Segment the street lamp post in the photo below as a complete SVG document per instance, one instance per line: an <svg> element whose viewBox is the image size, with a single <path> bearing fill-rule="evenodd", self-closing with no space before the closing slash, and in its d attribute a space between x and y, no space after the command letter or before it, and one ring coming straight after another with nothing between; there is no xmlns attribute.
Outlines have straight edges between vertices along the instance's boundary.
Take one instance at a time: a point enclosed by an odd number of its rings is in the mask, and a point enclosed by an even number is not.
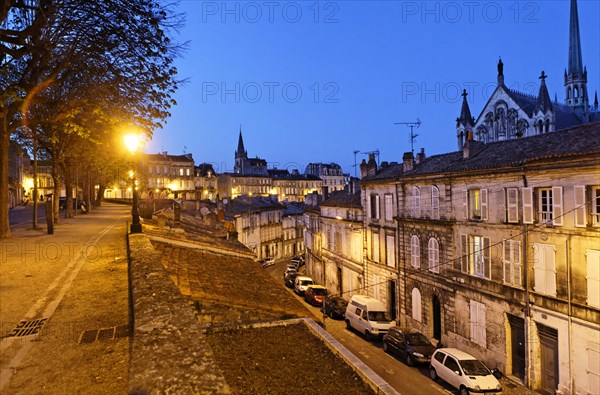
<svg viewBox="0 0 600 395"><path fill-rule="evenodd" d="M136 170L135 154L140 142L138 135L133 134L129 134L124 137L126 147L130 152L133 158L134 169L131 174L132 182L132 192L133 196L132 203L132 222L130 226L130 233L142 233L142 225L140 221L140 217L138 199L138 195L136 181Z"/></svg>

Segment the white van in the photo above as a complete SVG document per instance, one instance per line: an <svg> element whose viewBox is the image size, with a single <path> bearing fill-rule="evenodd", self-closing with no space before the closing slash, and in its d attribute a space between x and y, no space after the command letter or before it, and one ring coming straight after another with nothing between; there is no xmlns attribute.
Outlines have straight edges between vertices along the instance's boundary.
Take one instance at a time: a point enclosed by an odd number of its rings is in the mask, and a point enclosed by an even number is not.
<svg viewBox="0 0 600 395"><path fill-rule="evenodd" d="M368 341L373 337L380 337L387 333L390 328L395 326L395 321L391 320L384 304L379 300L363 295L354 295L347 306L345 314L345 321L348 329L353 328L364 335Z"/></svg>

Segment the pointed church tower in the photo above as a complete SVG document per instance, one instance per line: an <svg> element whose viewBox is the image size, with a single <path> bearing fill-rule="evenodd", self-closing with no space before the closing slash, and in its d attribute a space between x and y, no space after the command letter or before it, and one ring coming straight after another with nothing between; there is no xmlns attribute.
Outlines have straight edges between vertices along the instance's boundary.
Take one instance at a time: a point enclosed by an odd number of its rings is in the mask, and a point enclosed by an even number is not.
<svg viewBox="0 0 600 395"><path fill-rule="evenodd" d="M473 139L473 135L474 119L471 114L469 106L467 100L467 93L465 88L462 93L463 99L462 106L460 116L456 120L457 138L459 151L463 149L464 143L468 140Z"/></svg>
<svg viewBox="0 0 600 395"><path fill-rule="evenodd" d="M235 151L234 170L235 173L243 173L245 161L248 159L247 152L244 148L243 138L242 136L241 125L240 127L237 151Z"/></svg>
<svg viewBox="0 0 600 395"><path fill-rule="evenodd" d="M547 76L543 70L539 78L541 81L539 92L534 111L535 121L535 128L537 134L547 133L553 131L555 122L554 109L547 88L545 80Z"/></svg>
<svg viewBox="0 0 600 395"><path fill-rule="evenodd" d="M589 105L589 101L587 89L587 71L583 64L579 28L577 4L576 0L571 0L570 15L569 40L569 49L568 70L565 70L564 80L564 84L566 91L566 104L573 109L574 109L583 122L587 122L587 113Z"/></svg>

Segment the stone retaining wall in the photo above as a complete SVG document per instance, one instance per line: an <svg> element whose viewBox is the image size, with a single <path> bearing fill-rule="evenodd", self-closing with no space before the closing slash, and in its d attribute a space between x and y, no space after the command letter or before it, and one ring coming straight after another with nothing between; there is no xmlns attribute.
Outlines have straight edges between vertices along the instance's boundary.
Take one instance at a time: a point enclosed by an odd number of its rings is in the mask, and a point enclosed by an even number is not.
<svg viewBox="0 0 600 395"><path fill-rule="evenodd" d="M133 317L133 332L129 379L129 394L200 393L204 394L217 393L230 393L228 385L216 366L211 350L204 340L192 305L179 291L166 273L157 254L147 237L142 234L129 235L129 250L131 293Z"/></svg>

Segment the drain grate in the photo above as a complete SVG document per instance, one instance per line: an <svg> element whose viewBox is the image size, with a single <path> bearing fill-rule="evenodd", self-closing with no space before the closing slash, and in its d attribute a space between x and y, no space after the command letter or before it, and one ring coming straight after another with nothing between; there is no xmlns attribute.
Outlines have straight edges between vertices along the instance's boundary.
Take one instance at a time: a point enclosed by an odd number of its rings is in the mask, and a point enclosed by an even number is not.
<svg viewBox="0 0 600 395"><path fill-rule="evenodd" d="M118 325L120 326L83 331L80 337L79 344L86 344L93 343L97 341L104 341L127 337L131 336L130 335L130 325Z"/></svg>
<svg viewBox="0 0 600 395"><path fill-rule="evenodd" d="M22 337L36 334L40 332L45 324L47 322L48 318L35 319L37 320L26 321L22 320L20 322L9 336L10 337Z"/></svg>

